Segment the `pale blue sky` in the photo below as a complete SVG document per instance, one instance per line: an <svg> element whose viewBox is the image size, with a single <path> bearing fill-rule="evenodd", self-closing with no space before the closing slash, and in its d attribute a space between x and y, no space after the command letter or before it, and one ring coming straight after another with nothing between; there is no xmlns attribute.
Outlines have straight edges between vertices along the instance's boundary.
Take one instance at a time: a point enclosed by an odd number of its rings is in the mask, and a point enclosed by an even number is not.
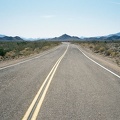
<svg viewBox="0 0 120 120"><path fill-rule="evenodd" d="M0 0L0 34L4 34L6 35L28 37L28 38L33 37L37 38L38 37L45 38L59 36L65 33L74 36L87 36L85 37L92 36L96 36L107 35L107 34L120 32L120 0Z"/></svg>

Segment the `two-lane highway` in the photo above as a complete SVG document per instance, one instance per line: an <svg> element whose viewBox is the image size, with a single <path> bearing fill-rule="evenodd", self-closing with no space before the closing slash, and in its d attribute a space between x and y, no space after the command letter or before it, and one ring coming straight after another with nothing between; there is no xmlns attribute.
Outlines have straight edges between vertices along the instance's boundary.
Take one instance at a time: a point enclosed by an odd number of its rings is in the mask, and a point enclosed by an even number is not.
<svg viewBox="0 0 120 120"><path fill-rule="evenodd" d="M120 78L111 73L89 59L78 49L76 45L69 44L64 42L62 45L53 51L48 54L44 55L40 57L24 63L7 68L0 70L0 120L21 120L21 119L25 120L30 119L35 120L33 119L44 120L120 120Z"/></svg>
<svg viewBox="0 0 120 120"><path fill-rule="evenodd" d="M43 53L42 56L32 60L10 67L0 70L0 120L18 120L22 119L22 118L32 101L39 89L46 77L55 63L64 52L66 49L66 44L64 44L62 45L53 51L51 52L50 50L49 54L45 52L45 56Z"/></svg>

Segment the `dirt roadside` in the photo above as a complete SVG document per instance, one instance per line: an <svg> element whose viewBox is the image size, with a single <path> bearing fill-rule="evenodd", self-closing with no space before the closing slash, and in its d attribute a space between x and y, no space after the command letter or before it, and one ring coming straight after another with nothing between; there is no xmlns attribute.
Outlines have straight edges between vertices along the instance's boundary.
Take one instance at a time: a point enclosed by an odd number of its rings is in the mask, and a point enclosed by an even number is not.
<svg viewBox="0 0 120 120"><path fill-rule="evenodd" d="M105 67L119 75L120 75L120 67L115 63L114 58L109 58L111 57L104 56L98 53L94 53L93 51L88 48L86 48L82 46L78 45L81 50L88 56L91 58Z"/></svg>
<svg viewBox="0 0 120 120"><path fill-rule="evenodd" d="M41 52L37 54L37 53L29 55L30 56L24 56L14 59L7 60L3 61L0 61L0 68L1 68L11 65L17 64L17 63L25 61L36 57L41 56L55 50L60 47L60 45L58 46L52 47L48 49L41 51L39 51Z"/></svg>

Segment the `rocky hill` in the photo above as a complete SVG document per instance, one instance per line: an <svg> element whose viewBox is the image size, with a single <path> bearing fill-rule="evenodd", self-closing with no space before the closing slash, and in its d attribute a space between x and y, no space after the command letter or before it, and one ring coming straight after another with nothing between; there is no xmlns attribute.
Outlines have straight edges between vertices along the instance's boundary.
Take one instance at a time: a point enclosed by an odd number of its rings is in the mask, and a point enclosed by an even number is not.
<svg viewBox="0 0 120 120"><path fill-rule="evenodd" d="M60 37L56 37L49 40L56 41L77 41L82 40L80 38L76 36L72 36L65 34L61 35Z"/></svg>

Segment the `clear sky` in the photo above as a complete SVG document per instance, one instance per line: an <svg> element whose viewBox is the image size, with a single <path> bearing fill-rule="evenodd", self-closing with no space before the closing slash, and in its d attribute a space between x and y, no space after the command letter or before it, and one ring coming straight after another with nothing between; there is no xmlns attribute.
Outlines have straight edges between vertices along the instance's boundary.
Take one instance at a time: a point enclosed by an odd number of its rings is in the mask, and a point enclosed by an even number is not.
<svg viewBox="0 0 120 120"><path fill-rule="evenodd" d="M14 36L18 35L19 36L30 38L30 37L37 38L37 37L44 38L59 36L65 33L74 36L87 36L85 37L92 36L97 36L106 35L108 34L120 32L120 0L0 0L0 34L2 34Z"/></svg>

